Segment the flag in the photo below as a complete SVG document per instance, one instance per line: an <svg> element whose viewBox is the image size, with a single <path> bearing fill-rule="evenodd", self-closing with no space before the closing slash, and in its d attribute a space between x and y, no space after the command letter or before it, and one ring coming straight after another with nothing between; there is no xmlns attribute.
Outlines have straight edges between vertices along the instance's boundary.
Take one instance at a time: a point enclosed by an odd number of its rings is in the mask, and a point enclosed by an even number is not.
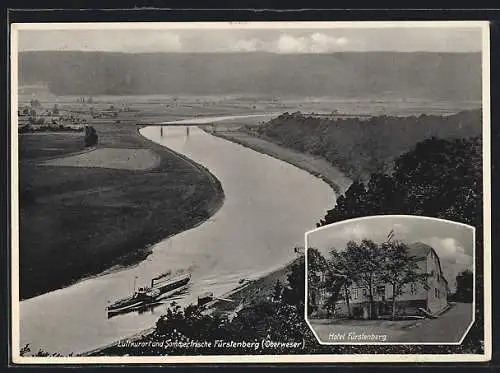
<svg viewBox="0 0 500 373"><path fill-rule="evenodd" d="M387 242L391 241L391 240L394 236L394 230L392 229L389 233L387 237Z"/></svg>

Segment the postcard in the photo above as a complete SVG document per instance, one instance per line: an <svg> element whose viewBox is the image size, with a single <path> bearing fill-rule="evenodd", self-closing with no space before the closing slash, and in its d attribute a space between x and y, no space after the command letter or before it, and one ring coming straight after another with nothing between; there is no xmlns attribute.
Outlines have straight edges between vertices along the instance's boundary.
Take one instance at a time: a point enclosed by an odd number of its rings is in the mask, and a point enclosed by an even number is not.
<svg viewBox="0 0 500 373"><path fill-rule="evenodd" d="M11 358L14 364L72 364L354 362L488 361L491 357L491 288L489 24L481 21L236 22L16 23L11 24L11 147L12 151Z"/></svg>

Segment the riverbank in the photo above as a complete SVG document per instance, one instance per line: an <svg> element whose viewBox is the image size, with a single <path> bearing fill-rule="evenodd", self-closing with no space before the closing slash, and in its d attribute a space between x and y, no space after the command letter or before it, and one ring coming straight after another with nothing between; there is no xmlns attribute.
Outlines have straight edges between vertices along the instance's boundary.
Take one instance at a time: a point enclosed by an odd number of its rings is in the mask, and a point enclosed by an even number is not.
<svg viewBox="0 0 500 373"><path fill-rule="evenodd" d="M277 280L282 284L286 284L288 275L292 266L297 260L296 259L257 279L248 281L237 288L229 291L225 294L218 296L219 300L213 301L209 306L209 312L218 313L230 313L239 307L243 303L246 305L261 301L271 296L275 288ZM122 346L139 341L151 339L156 330L156 327L151 327L133 335L123 338L108 345L97 348L79 355L88 357L101 356L119 356L124 354Z"/></svg>
<svg viewBox="0 0 500 373"><path fill-rule="evenodd" d="M325 181L334 191L338 195L342 195L349 187L352 181L337 168L324 159L305 153L300 152L254 136L246 132L239 130L218 131L214 132L210 131L209 126L202 129L213 135L233 142L278 159L293 165Z"/></svg>
<svg viewBox="0 0 500 373"><path fill-rule="evenodd" d="M20 162L19 167L20 193L20 298L24 300L77 282L83 279L97 275L112 268L121 268L138 263L149 255L153 244L165 238L199 225L210 217L223 205L224 193L218 180L205 168L180 155L141 136L135 121L112 123L103 121L93 124L99 134L99 144L96 151L84 154L83 139L71 134L20 135Z"/></svg>

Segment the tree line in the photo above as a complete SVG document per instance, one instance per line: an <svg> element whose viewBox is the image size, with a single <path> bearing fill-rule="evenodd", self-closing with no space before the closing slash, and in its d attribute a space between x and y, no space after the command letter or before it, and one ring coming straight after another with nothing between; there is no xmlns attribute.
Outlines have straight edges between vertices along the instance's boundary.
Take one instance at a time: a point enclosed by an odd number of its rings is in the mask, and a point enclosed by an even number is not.
<svg viewBox="0 0 500 373"><path fill-rule="evenodd" d="M373 116L366 120L362 120L358 118L327 118L304 114L300 112L282 114L262 126L246 127L253 134L299 151L309 153L323 158L340 168L343 172L354 180L365 182L373 173L380 174L392 173L394 166L394 159L409 151L419 142L432 137L444 139L457 139L473 137L481 134L481 110L470 110L447 116L433 115L407 116Z"/></svg>
<svg viewBox="0 0 500 373"><path fill-rule="evenodd" d="M366 183L355 180L345 194L337 198L335 207L327 212L326 216L317 225L321 226L352 218L384 214L399 214L420 215L446 219L471 225L482 230L482 144L480 136L471 138L452 140L433 138L418 143L415 148L396 159L393 174L373 173Z"/></svg>

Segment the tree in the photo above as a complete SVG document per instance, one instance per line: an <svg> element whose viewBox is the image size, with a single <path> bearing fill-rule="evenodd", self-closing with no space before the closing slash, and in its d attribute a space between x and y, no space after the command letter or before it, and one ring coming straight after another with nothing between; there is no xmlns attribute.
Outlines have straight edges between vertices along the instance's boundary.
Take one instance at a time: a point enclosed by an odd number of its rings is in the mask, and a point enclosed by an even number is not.
<svg viewBox="0 0 500 373"><path fill-rule="evenodd" d="M41 108L41 104L39 100L35 99L31 99L30 102L31 109L32 108Z"/></svg>
<svg viewBox="0 0 500 373"><path fill-rule="evenodd" d="M29 343L23 346L20 350L20 356L24 356L47 357L63 357L63 355L59 353L51 353L40 349L36 352L32 352L31 348ZM73 353L71 353L67 356L73 356Z"/></svg>
<svg viewBox="0 0 500 373"><path fill-rule="evenodd" d="M328 303L335 303L339 297L339 294L342 289L344 301L346 302L348 317L352 317L352 314L350 306L350 293L349 288L352 284L355 278L357 271L356 263L352 262L347 251L339 251L334 248L330 249L330 257L328 269L325 279L325 285L330 291L330 295Z"/></svg>
<svg viewBox="0 0 500 373"><path fill-rule="evenodd" d="M272 298L275 302L276 301L282 300L281 299L283 291L283 286L280 280L278 279L275 284L273 292Z"/></svg>
<svg viewBox="0 0 500 373"><path fill-rule="evenodd" d="M357 268L357 272L354 276L353 280L361 287L367 289L369 300L369 311L368 309L369 318L374 318L374 312L375 310L373 290L380 281L380 275L381 263L383 259L383 254L379 245L370 240L364 239L359 243L356 243L352 241L347 242L346 254L349 260L356 264Z"/></svg>
<svg viewBox="0 0 500 373"><path fill-rule="evenodd" d="M169 338L182 342L186 342L192 339L224 339L227 335L227 331L224 327L227 320L223 315L215 314L203 314L201 308L194 305L189 305L183 309L174 300L170 305L166 313L159 318L156 324L155 334L159 336L164 340Z"/></svg>
<svg viewBox="0 0 500 373"><path fill-rule="evenodd" d="M90 126L86 126L85 128L85 132L84 141L86 147L94 146L97 145L98 141L98 136L96 131L94 127Z"/></svg>
<svg viewBox="0 0 500 373"><path fill-rule="evenodd" d="M424 215L452 220L479 227L482 217L482 163L481 138L447 140L435 138L428 139L417 144L414 150L404 154L396 160L394 176L396 187L402 196L401 202L407 213Z"/></svg>
<svg viewBox="0 0 500 373"><path fill-rule="evenodd" d="M473 287L474 277L473 273L469 269L465 269L459 273L456 277L456 290L454 296L455 300L461 302L472 303L473 297Z"/></svg>
<svg viewBox="0 0 500 373"><path fill-rule="evenodd" d="M384 282L392 285L392 318L396 319L397 299L402 293L404 286L413 283L419 283L428 291L427 278L427 274L419 272L418 265L414 257L410 256L407 245L401 242L396 241L381 243L381 249L383 252L383 258L380 279Z"/></svg>
<svg viewBox="0 0 500 373"><path fill-rule="evenodd" d="M365 216L373 215L397 213L398 212L399 204L395 182L391 176L379 173L371 174L367 187L367 190L365 196Z"/></svg>
<svg viewBox="0 0 500 373"><path fill-rule="evenodd" d="M328 211L326 217L317 225L320 226L352 218L361 217L366 215L365 207L366 191L364 183L358 181L354 181L344 195L338 197L334 208Z"/></svg>
<svg viewBox="0 0 500 373"><path fill-rule="evenodd" d="M291 269L287 277L288 284L288 288L284 289L283 296L284 301L289 304L295 306L299 309L303 310L305 297L305 257L302 255L292 264Z"/></svg>
<svg viewBox="0 0 500 373"><path fill-rule="evenodd" d="M318 309L318 301L317 297L320 292L323 285L323 275L326 271L328 265L326 260L322 254L315 248L310 248L307 250L308 260L308 266L307 270L308 282L308 314L312 313Z"/></svg>
<svg viewBox="0 0 500 373"><path fill-rule="evenodd" d="M336 206L327 212L326 216L316 226L321 226L352 218L370 215L391 214L400 214L423 215L451 220L475 226L477 230L477 237L481 237L483 204L482 195L482 145L480 136L468 139L456 139L452 140L432 138L417 143L415 148L399 156L395 161L393 175L373 174L365 187L359 182L354 182L344 195L338 197Z"/></svg>

